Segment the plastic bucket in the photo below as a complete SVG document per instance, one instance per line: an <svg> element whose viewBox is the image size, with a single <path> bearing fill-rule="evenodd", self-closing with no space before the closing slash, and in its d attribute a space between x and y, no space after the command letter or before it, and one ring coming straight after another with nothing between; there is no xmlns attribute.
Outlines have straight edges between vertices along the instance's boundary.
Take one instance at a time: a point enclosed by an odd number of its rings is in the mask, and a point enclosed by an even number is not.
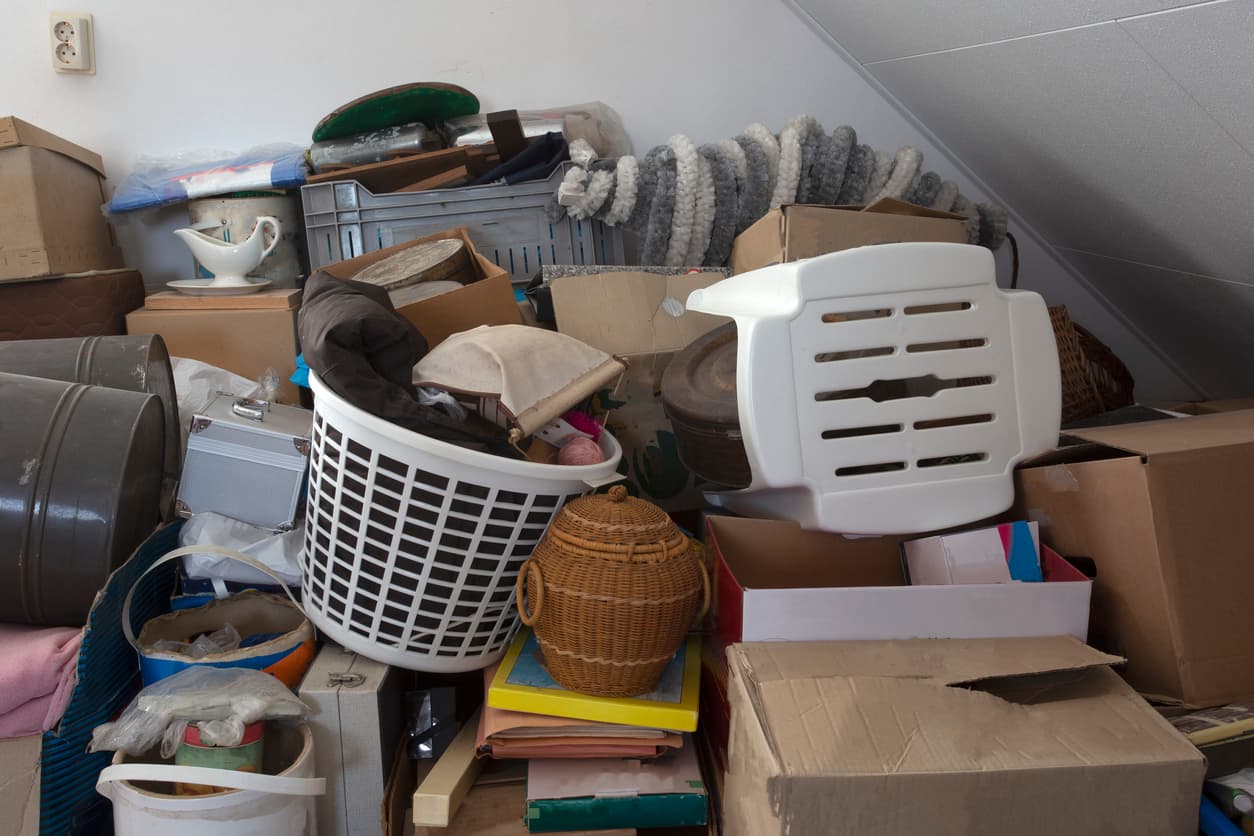
<svg viewBox="0 0 1254 836"><path fill-rule="evenodd" d="M160 400L152 395L0 372L0 421L3 431L0 456L0 558L0 621L81 627L85 623L94 598L111 574L146 538L159 522L164 432Z"/></svg>
<svg viewBox="0 0 1254 836"><path fill-rule="evenodd" d="M143 684L150 685L191 666L240 667L266 671L293 690L297 689L316 652L314 629L284 582L266 566L238 552L210 545L191 545L171 551L152 564L148 571L189 554L219 554L249 565L275 580L283 589L287 597L250 590L198 607L166 613L147 622L136 637L130 615L130 592L123 605L122 620L124 634L138 653ZM152 644L161 639L186 640L186 637L219 629L229 622L244 636L277 633L276 637L252 646L195 659L179 653L154 649Z"/></svg>
<svg viewBox="0 0 1254 836"><path fill-rule="evenodd" d="M114 757L113 764L102 771L96 785L97 791L112 800L114 829L119 836L304 836L317 833L314 798L325 793L325 778L314 777L313 736L307 724L295 728L276 726L268 732L267 758L276 775L170 764L129 762L120 752ZM183 782L228 787L228 791L196 796L174 795L172 784Z"/></svg>
<svg viewBox="0 0 1254 836"><path fill-rule="evenodd" d="M160 510L164 519L171 519L174 499L181 468L181 437L179 413L170 358L163 339L158 335L132 335L0 342L0 371L30 376L152 394L161 399L165 424L164 475Z"/></svg>

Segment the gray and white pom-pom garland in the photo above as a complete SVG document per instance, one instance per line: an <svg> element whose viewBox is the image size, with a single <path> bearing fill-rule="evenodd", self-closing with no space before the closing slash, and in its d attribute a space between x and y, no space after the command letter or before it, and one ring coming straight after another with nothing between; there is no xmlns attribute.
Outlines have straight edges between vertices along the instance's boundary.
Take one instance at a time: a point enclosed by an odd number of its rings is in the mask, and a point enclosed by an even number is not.
<svg viewBox="0 0 1254 836"><path fill-rule="evenodd" d="M791 120L778 137L757 122L736 137L696 147L689 138L679 134L641 158L598 159L592 149L572 144L572 165L546 208L550 218L594 219L611 226L625 226L642 236L640 260L643 265L724 266L729 258L734 238L775 207L791 203L858 204L888 197L965 216L969 241L995 250L1006 240L1007 212L991 202L976 204L936 172L922 170L922 153L909 145L892 154L859 143L853 127L839 126L828 136L814 117L803 115Z"/></svg>

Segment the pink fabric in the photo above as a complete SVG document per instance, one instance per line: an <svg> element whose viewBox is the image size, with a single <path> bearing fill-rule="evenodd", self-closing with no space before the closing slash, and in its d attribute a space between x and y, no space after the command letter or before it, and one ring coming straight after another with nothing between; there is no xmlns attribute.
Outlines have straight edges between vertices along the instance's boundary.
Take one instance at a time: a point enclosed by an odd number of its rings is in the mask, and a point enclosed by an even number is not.
<svg viewBox="0 0 1254 836"><path fill-rule="evenodd" d="M0 623L0 738L20 737L46 731L58 723L68 704L75 685L78 653L82 638L82 629L57 627L49 628Z"/></svg>

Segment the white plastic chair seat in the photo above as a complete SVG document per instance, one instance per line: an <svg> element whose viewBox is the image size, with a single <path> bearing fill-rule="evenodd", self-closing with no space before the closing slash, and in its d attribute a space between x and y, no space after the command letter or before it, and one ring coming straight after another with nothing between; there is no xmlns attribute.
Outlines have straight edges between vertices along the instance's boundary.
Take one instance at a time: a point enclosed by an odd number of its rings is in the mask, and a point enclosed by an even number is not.
<svg viewBox="0 0 1254 836"><path fill-rule="evenodd" d="M997 289L993 256L986 248L948 243L904 243L862 247L740 274L689 295L687 309L734 318L738 328L737 391L740 427L753 477L746 489L706 495L711 502L741 514L797 520L804 528L863 534L914 533L969 523L1006 510L1013 502L1012 470L1017 462L1052 448L1057 443L1062 405L1057 349L1046 307L1038 293Z"/></svg>

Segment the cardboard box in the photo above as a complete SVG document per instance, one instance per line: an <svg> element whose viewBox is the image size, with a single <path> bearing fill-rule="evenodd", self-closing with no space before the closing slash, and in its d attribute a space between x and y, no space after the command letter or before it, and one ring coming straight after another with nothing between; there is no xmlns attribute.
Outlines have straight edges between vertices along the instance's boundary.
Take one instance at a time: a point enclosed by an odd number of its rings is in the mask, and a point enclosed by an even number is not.
<svg viewBox="0 0 1254 836"><path fill-rule="evenodd" d="M1093 603L1093 644L1128 658L1124 674L1134 688L1160 699L1204 707L1254 698L1254 612L1249 591L1254 590L1254 562L1251 558L1250 497L1254 495L1254 411L1227 413L1075 431L1070 434L1091 443L1054 451L1025 465L1016 474L1016 514L1039 523L1042 541L1068 554L1093 559L1096 569Z"/></svg>
<svg viewBox="0 0 1254 836"><path fill-rule="evenodd" d="M1201 415L1235 411L1241 411L1254 409L1254 398L1241 398L1236 399L1194 402L1187 402L1170 407L1169 411L1182 413L1188 415Z"/></svg>
<svg viewBox="0 0 1254 836"><path fill-rule="evenodd" d="M451 335L483 325L521 324L522 317L512 286L509 273L477 252L465 228L458 228L427 236L319 268L339 279L350 279L367 267L406 248L433 241L454 238L464 241L471 254L478 279L462 288L402 306L398 311L417 327L426 339L429 347L433 347Z"/></svg>
<svg viewBox="0 0 1254 836"><path fill-rule="evenodd" d="M40 806L42 735L33 735L24 737L0 740L0 820L5 836L34 836L40 831Z"/></svg>
<svg viewBox="0 0 1254 836"><path fill-rule="evenodd" d="M1197 831L1197 808L1205 765L1199 752L1106 666L1119 661L1066 636L1030 639L924 640L889 642L770 643L735 645L728 651L732 728L723 816L724 836L823 834L833 836L968 836L990 834L1025 836L1106 836L1113 833L1191 834Z"/></svg>
<svg viewBox="0 0 1254 836"><path fill-rule="evenodd" d="M99 155L12 116L0 117L0 282L67 273L120 268L123 262L113 232L99 209L107 200L104 188L104 167Z"/></svg>
<svg viewBox="0 0 1254 836"><path fill-rule="evenodd" d="M793 204L769 212L735 239L731 259L733 273L740 273L778 263L787 262L866 245L920 241L967 243L966 217L917 206L891 198L884 198L866 207Z"/></svg>
<svg viewBox="0 0 1254 836"><path fill-rule="evenodd" d="M900 549L903 537L847 538L838 534L803 530L795 522L722 516L707 517L707 547L714 564L716 634L724 644L746 641L859 640L930 638L987 638L1071 635L1083 641L1087 635L1091 581L1051 549L1043 548L1046 582L907 586Z"/></svg>
<svg viewBox="0 0 1254 836"><path fill-rule="evenodd" d="M299 696L312 710L308 722L313 733L316 774L327 777L327 792L317 799L318 833L344 836L361 831L363 822L373 822L385 805L385 786L398 746L404 748L405 690L413 684L411 674L355 654L331 643L320 648L300 687Z"/></svg>
<svg viewBox="0 0 1254 836"><path fill-rule="evenodd" d="M676 353L698 337L726 322L725 318L685 311L686 298L694 290L707 287L726 277L722 270L705 270L688 274L648 272L641 270L612 271L556 278L549 284L558 330L627 361L629 367L615 390L601 393L601 406L611 410L608 427L622 446L627 478L634 494L653 501L668 512L705 508L701 481L680 460L672 427L663 410L660 391L662 374Z"/></svg>
<svg viewBox="0 0 1254 836"><path fill-rule="evenodd" d="M246 309L154 310L142 308L126 315L127 334L159 334L164 340L171 356L190 358L202 361L254 380L259 380L268 369L275 369L280 379L280 402L299 405L299 389L288 379L295 370L297 349L296 311L280 309Z"/></svg>

